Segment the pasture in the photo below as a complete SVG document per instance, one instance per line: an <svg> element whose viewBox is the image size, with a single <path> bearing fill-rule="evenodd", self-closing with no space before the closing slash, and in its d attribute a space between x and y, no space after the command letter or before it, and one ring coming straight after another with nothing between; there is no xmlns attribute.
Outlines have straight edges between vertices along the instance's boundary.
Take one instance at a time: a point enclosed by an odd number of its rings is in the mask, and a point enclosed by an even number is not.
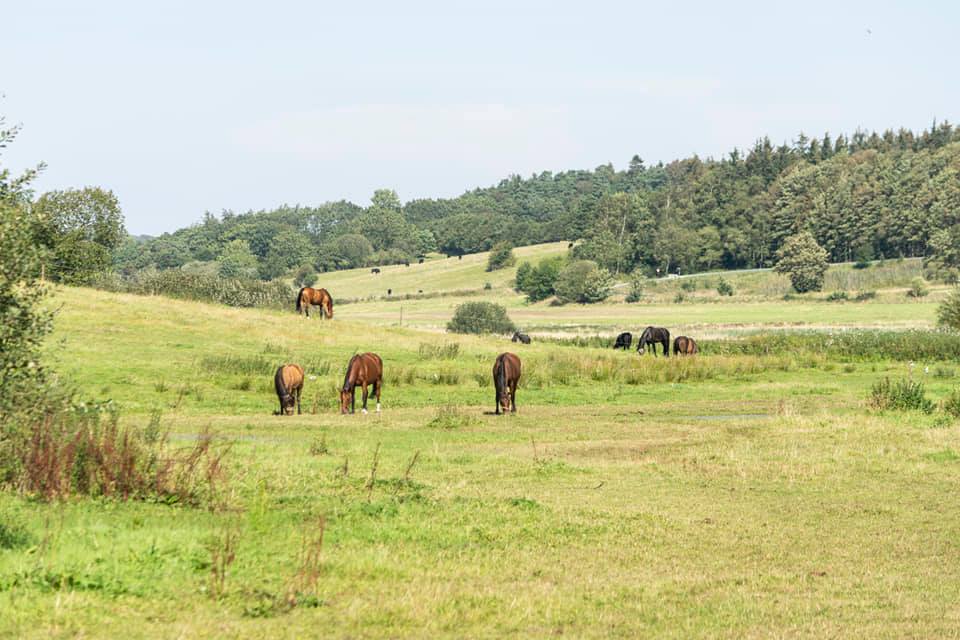
<svg viewBox="0 0 960 640"><path fill-rule="evenodd" d="M951 636L960 624L960 511L954 493L960 471L960 424L939 412L875 412L865 405L872 384L883 377L921 379L935 402L960 385L955 362L838 357L796 350L766 355L716 355L663 359L603 349L438 334L458 296L341 305L331 323L278 312L62 288L55 333L46 348L53 365L88 398L111 401L129 427L169 429L172 446L187 446L208 428L226 455L227 484L221 503L205 507L84 499L48 504L0 493L0 635L19 637L483 637L507 635L596 637ZM540 334L610 333L657 322L699 338L785 328L929 327L935 304L906 301L891 286L875 300L859 304L767 299L670 303L666 289L642 305L527 306L504 291L509 273L496 271L497 287L487 294L506 304L515 322ZM384 359L383 414L339 416L336 391L351 353L377 351ZM515 416L495 417L491 363L505 349L521 355L524 369ZM307 370L302 416L276 417L272 374L282 362L299 362ZM335 294L342 281L320 282ZM441 286L459 289L463 278Z"/></svg>

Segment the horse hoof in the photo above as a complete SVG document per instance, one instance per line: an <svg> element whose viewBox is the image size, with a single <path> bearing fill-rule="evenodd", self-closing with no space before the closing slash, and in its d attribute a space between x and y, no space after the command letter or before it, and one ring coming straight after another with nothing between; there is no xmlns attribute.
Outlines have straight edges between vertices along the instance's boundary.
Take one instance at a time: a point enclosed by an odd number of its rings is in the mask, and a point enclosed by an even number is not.
<svg viewBox="0 0 960 640"><path fill-rule="evenodd" d="M378 414L381 410L381 407L379 403L378 403L376 407L376 411Z"/></svg>
<svg viewBox="0 0 960 640"><path fill-rule="evenodd" d="M365 415L366 414L368 413L366 409L362 409L361 412L361 413Z"/></svg>

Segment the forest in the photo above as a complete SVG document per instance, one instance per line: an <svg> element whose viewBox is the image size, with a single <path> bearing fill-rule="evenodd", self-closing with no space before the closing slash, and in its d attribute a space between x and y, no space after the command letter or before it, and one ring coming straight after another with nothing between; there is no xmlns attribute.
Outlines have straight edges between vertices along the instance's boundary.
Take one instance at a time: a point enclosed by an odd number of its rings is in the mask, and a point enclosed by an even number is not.
<svg viewBox="0 0 960 640"><path fill-rule="evenodd" d="M576 242L572 257L592 260L615 275L638 272L646 275L771 266L772 259L787 237L808 230L826 251L831 262L934 255L955 278L960 242L960 129L944 121L918 133L905 129L812 138L800 133L792 143L775 146L766 136L747 150L734 149L721 159L686 158L648 166L636 155L622 171L607 163L593 169L508 177L495 186L475 189L451 199L416 199L403 203L393 189L377 189L366 207L342 200L314 206L283 206L267 211L206 213L198 224L156 237L132 237L122 233L74 234L52 266L52 276L76 283L111 266L124 277L151 270L177 269L226 277L271 280L340 269L408 262L433 251L455 256L487 250L500 241L517 246L556 240ZM33 206L39 211L68 210L71 191L42 195ZM111 195L95 190L95 200L117 206ZM109 239L106 249L91 250L101 236ZM94 256L89 269L78 266L87 256ZM122 217L108 216L114 228Z"/></svg>

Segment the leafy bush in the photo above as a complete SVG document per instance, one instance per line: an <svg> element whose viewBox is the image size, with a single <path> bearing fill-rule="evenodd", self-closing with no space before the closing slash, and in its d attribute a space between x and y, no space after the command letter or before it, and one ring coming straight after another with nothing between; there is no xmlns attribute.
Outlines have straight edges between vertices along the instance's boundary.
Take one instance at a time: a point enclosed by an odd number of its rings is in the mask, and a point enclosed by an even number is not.
<svg viewBox="0 0 960 640"><path fill-rule="evenodd" d="M291 308L294 304L295 290L280 281L267 282L251 279L231 279L208 275L188 273L175 269L161 271L145 270L127 278L120 277L112 274L103 274L92 281L92 286L103 290L142 295L161 295L176 298L218 303L238 307Z"/></svg>
<svg viewBox="0 0 960 640"><path fill-rule="evenodd" d="M447 330L456 333L485 334L485 333L508 334L516 330L514 323L510 320L503 306L483 301L463 303L456 308L453 317L447 324Z"/></svg>
<svg viewBox="0 0 960 640"><path fill-rule="evenodd" d="M318 275L311 265L303 265L294 272L293 282L296 287L312 287L317 281Z"/></svg>
<svg viewBox="0 0 960 640"><path fill-rule="evenodd" d="M918 277L913 279L907 292L907 296L917 298L924 297L929 294L929 290L926 286L925 282L922 278Z"/></svg>
<svg viewBox="0 0 960 640"><path fill-rule="evenodd" d="M873 385L869 401L871 407L878 410L919 410L928 414L933 412L935 405L932 401L925 397L923 382L906 379L902 379L892 383L889 378L884 378Z"/></svg>
<svg viewBox="0 0 960 640"><path fill-rule="evenodd" d="M595 303L606 299L610 294L613 282L610 273L605 269L598 267L597 263L590 260L580 260L569 264L560 272L556 281L555 289L558 300L562 303L576 302L581 303Z"/></svg>
<svg viewBox="0 0 960 640"><path fill-rule="evenodd" d="M526 262L522 263L518 269L516 280L516 290L526 294L528 301L535 302L546 299L555 294L556 283L563 265L563 259L559 257L543 259L537 266L532 266Z"/></svg>
<svg viewBox="0 0 960 640"><path fill-rule="evenodd" d="M512 250L512 245L508 242L502 241L493 245L489 253L486 271L493 271L512 266L515 264L516 260Z"/></svg>
<svg viewBox="0 0 960 640"><path fill-rule="evenodd" d="M777 252L776 256L777 260L774 271L788 275L795 290L800 293L821 290L823 286L824 276L828 266L827 258L828 254L817 242L813 235L806 231L788 238Z"/></svg>
<svg viewBox="0 0 960 640"><path fill-rule="evenodd" d="M727 281L722 277L721 277L718 282L716 289L719 295L724 296L734 296L734 287Z"/></svg>
<svg viewBox="0 0 960 640"><path fill-rule="evenodd" d="M960 418L960 389L954 389L944 400L942 406L943 409L946 413L955 418Z"/></svg>
<svg viewBox="0 0 960 640"><path fill-rule="evenodd" d="M626 297L625 301L629 303L635 303L641 300L644 292L645 278L641 273L635 272L632 276L630 282L630 288Z"/></svg>
<svg viewBox="0 0 960 640"><path fill-rule="evenodd" d="M938 325L956 331L960 330L960 288L955 288L941 304L938 308L937 315L937 319Z"/></svg>
<svg viewBox="0 0 960 640"><path fill-rule="evenodd" d="M847 292L843 291L833 291L824 299L829 302L844 301L849 299Z"/></svg>

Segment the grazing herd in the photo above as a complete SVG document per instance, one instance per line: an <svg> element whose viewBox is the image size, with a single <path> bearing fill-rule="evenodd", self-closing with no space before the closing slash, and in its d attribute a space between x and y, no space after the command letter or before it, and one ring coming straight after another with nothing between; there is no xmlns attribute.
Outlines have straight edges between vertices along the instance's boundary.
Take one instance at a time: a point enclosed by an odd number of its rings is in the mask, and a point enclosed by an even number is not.
<svg viewBox="0 0 960 640"><path fill-rule="evenodd" d="M375 353L367 352L352 356L348 364L340 394L340 412L344 414L355 412L356 388L360 385L362 392L362 413L366 415L368 396L373 395L376 399L376 411L381 412L380 400L383 383L383 360ZM495 401L495 411L497 415L516 412L516 390L521 374L521 361L514 353L504 352L496 358L493 368L493 378L496 396ZM299 364L285 364L278 368L273 379L280 407L277 415L292 415L301 413L300 400L304 384L304 370ZM299 290L296 300L296 311L309 317L310 306L318 306L321 310L321 318L333 319L333 300L327 289L304 287ZM637 352L642 355L649 349L656 357L659 344L664 356L669 356L670 334L666 328L647 326L640 335L637 345ZM673 344L673 355L693 355L699 352L696 342L687 336L677 336ZM633 334L624 331L615 338L614 349L630 350L633 340ZM510 340L524 344L531 344L531 336L516 330Z"/></svg>

